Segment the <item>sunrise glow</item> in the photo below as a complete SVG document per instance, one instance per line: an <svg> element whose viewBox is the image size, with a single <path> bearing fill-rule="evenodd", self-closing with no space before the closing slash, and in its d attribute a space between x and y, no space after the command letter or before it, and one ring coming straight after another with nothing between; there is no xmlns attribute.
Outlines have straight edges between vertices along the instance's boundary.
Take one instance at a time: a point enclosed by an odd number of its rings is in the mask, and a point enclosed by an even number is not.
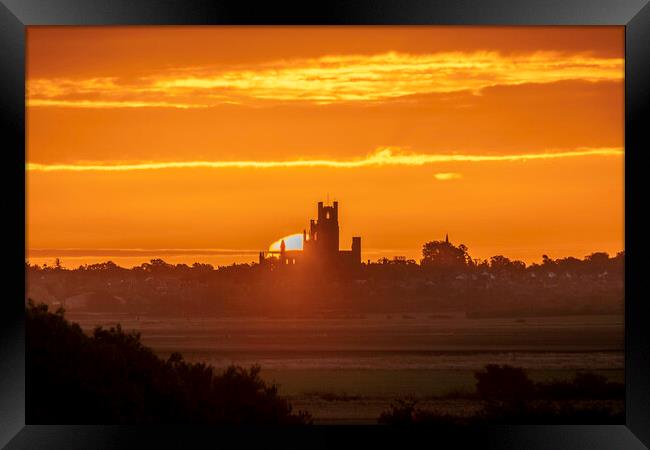
<svg viewBox="0 0 650 450"><path fill-rule="evenodd" d="M341 201L341 242L349 243L354 231L363 237L362 260L399 256L420 259L422 243L449 233L481 259L499 253L528 262L539 261L542 256L583 256L599 249L614 254L623 249L624 111L624 30L620 27L249 27L132 27L29 27L27 33L27 255L35 262L49 262L59 255L68 266L108 259L130 265L158 254L175 262L251 263L262 249L278 250L283 235L288 249L301 249L303 234L289 234L307 227L316 202L329 198Z"/></svg>
<svg viewBox="0 0 650 450"><path fill-rule="evenodd" d="M281 249L281 242L284 241L286 250L302 250L303 246L303 233L298 233L296 234L289 235L279 239L272 243L269 247L269 252L279 252Z"/></svg>

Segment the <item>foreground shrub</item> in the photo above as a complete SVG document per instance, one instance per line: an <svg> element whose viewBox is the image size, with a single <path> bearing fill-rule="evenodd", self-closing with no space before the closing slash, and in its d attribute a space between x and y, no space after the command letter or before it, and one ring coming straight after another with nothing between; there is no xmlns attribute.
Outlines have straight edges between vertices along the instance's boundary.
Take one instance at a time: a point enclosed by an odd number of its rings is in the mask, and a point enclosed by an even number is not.
<svg viewBox="0 0 650 450"><path fill-rule="evenodd" d="M416 424L437 425L462 425L494 423L505 424L620 424L625 422L623 403L624 397L624 384L609 382L604 376L588 372L579 372L571 380L536 383L529 379L525 370L507 365L502 366L489 364L481 371L475 372L477 396L484 406L478 413L466 417L449 415L416 408L416 401L412 399L399 401L381 414L378 423L396 425Z"/></svg>
<svg viewBox="0 0 650 450"><path fill-rule="evenodd" d="M213 367L200 363L186 363L179 353L172 354L166 361L157 357L152 350L142 345L139 333L125 333L120 326L108 329L96 328L91 336L86 336L78 325L65 321L63 309L51 314L46 305L35 306L30 302L26 310L26 421L30 424L107 424L152 423L267 424L303 424L312 421L307 413L293 414L291 405L279 396L275 385L268 386L259 376L259 365L249 369L233 366L220 374L215 374Z"/></svg>
<svg viewBox="0 0 650 450"><path fill-rule="evenodd" d="M395 404L391 404L389 410L382 412L378 420L378 424L395 425L412 425L423 424L430 425L451 426L466 425L471 423L471 419L447 414L442 414L432 411L424 410L416 407L417 401L410 399L400 399Z"/></svg>
<svg viewBox="0 0 650 450"><path fill-rule="evenodd" d="M495 399L509 401L524 400L530 398L534 390L534 384L528 377L527 373L521 368L504 365L489 364L485 366L484 370L475 372L476 384L476 389L479 396L485 399Z"/></svg>
<svg viewBox="0 0 650 450"><path fill-rule="evenodd" d="M536 383L536 395L540 398L569 399L599 399L597 400L609 399L624 398L625 391L625 387L623 383L612 382L607 380L605 376L589 372L578 372L571 380L563 381L554 381L546 383Z"/></svg>

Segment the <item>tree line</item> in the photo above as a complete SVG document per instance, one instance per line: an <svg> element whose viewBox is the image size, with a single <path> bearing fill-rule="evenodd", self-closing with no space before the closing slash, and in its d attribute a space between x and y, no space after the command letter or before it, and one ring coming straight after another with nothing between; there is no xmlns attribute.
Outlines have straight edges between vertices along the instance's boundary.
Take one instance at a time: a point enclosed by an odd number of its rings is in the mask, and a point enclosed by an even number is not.
<svg viewBox="0 0 650 450"><path fill-rule="evenodd" d="M298 314L325 308L359 312L416 312L463 311L473 316L496 314L509 315L620 313L623 307L624 275L624 251L612 256L602 252L593 253L581 259L570 257L553 259L544 254L540 263L528 264L498 254L486 260L472 258L467 247L443 240L424 243L420 262L403 258L383 259L361 265L356 272L325 274L303 268L273 271L255 263L214 267L208 264L170 264L158 258L128 269L111 262L83 265L76 269L64 269L60 261L51 266L26 265L28 294L36 300L73 309L83 308L95 311L170 314Z"/></svg>

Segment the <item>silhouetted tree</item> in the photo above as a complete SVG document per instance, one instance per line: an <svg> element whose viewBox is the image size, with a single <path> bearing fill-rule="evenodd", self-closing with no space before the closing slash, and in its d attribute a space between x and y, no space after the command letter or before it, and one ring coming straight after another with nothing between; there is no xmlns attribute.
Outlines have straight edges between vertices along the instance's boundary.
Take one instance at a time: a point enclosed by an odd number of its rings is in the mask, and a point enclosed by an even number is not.
<svg viewBox="0 0 650 450"><path fill-rule="evenodd" d="M422 266L429 268L433 268L445 270L461 270L465 269L472 264L472 260L465 245L461 244L457 247L447 241L430 241L423 245L422 253L423 257L421 261Z"/></svg>
<svg viewBox="0 0 650 450"><path fill-rule="evenodd" d="M523 273L526 267L524 262L518 261L512 261L508 258L501 255L497 255L490 258L490 269L497 274L509 276L519 275Z"/></svg>
<svg viewBox="0 0 650 450"><path fill-rule="evenodd" d="M198 271L205 272L209 272L214 271L214 267L210 264L200 263L196 262L192 264L192 269Z"/></svg>
<svg viewBox="0 0 650 450"><path fill-rule="evenodd" d="M608 270L610 260L609 255L605 252L595 252L585 257L585 263L592 273L597 274L602 274Z"/></svg>
<svg viewBox="0 0 650 450"><path fill-rule="evenodd" d="M529 398L533 391L533 384L523 369L504 365L489 364L485 366L484 370L475 372L475 377L477 381L476 388L478 393L482 398L489 399L519 400Z"/></svg>

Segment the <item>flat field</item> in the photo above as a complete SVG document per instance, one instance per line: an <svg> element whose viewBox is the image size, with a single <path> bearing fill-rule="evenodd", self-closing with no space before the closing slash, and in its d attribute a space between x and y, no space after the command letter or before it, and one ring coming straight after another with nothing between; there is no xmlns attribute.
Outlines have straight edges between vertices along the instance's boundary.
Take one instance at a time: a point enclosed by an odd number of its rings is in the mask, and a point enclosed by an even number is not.
<svg viewBox="0 0 650 450"><path fill-rule="evenodd" d="M289 397L295 408L310 411L317 423L374 423L382 411L399 398L410 397L418 400L418 406L456 414L469 414L481 406L479 401L469 399L475 388L474 372L489 363L506 364L525 368L533 380L567 379L580 370L588 370L603 374L613 381L624 381L624 317L611 315L468 319L461 314L444 316L412 314L293 318L196 318L188 317L178 318L99 314L68 313L67 317L89 331L97 325L110 326L120 323L125 330L138 330L142 336L142 342L164 357L175 351L182 353L187 361L204 362L221 369L233 363L244 366L261 364L263 378L279 384L281 394Z"/></svg>

